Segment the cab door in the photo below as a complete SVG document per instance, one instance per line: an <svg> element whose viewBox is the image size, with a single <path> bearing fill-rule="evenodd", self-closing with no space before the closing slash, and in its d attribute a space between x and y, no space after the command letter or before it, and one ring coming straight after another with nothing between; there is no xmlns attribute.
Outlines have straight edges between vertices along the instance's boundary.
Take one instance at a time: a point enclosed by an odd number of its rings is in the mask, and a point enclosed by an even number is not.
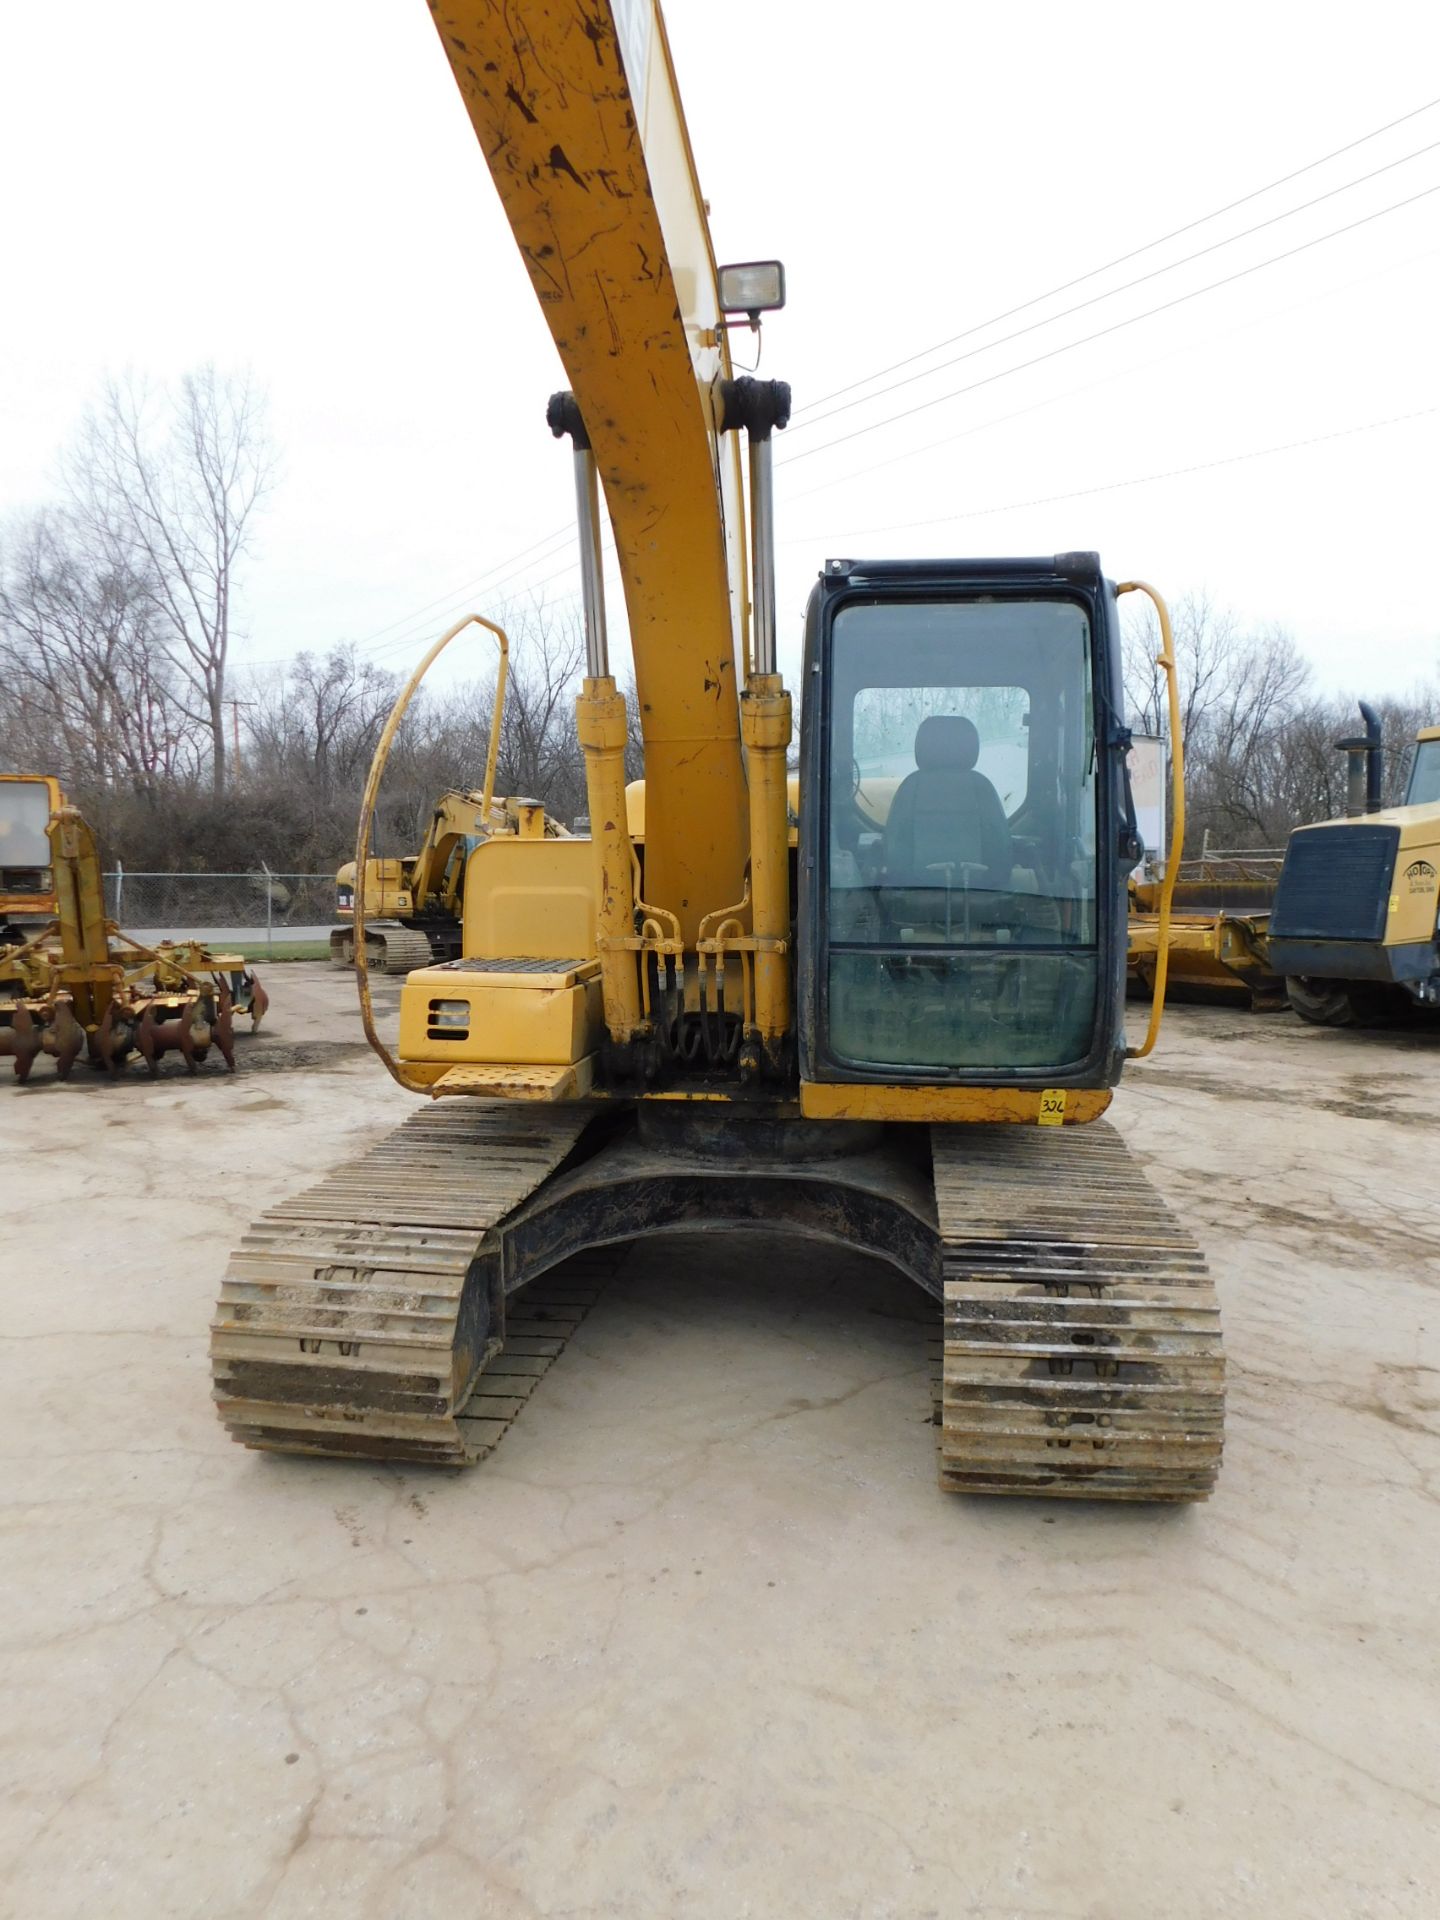
<svg viewBox="0 0 1440 1920"><path fill-rule="evenodd" d="M802 743L803 820L800 871L801 1079L1000 1086L1110 1086L1118 1072L1125 915L1122 866L1124 732L1116 717L1113 594L1092 555L1069 560L886 564L827 571L810 604Z"/></svg>

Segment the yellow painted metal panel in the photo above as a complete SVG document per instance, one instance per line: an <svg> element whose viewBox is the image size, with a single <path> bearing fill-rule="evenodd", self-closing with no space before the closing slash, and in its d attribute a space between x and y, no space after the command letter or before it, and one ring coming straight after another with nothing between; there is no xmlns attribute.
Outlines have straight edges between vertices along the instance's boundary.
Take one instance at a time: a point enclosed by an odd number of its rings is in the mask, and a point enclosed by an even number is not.
<svg viewBox="0 0 1440 1920"><path fill-rule="evenodd" d="M805 1118L881 1121L1039 1124L1048 1093L1053 1104L1054 1090L856 1085L835 1085L801 1082L800 1109ZM1063 1124L1079 1124L1098 1118L1109 1106L1112 1096L1110 1089L1065 1089Z"/></svg>
<svg viewBox="0 0 1440 1920"><path fill-rule="evenodd" d="M593 849L589 839L527 840L498 838L481 843L469 856L464 894L463 951L470 958L591 959L596 953Z"/></svg>
<svg viewBox="0 0 1440 1920"><path fill-rule="evenodd" d="M628 783L625 790L627 827L632 843L641 844L645 837L645 782L643 778Z"/></svg>
<svg viewBox="0 0 1440 1920"><path fill-rule="evenodd" d="M1169 931L1169 945L1173 956L1177 952L1214 954L1218 943L1218 922L1215 916L1204 918L1181 918L1177 916L1172 918ZM1158 948L1159 926L1158 917L1132 915L1128 924L1128 948L1131 955L1144 953L1153 954Z"/></svg>
<svg viewBox="0 0 1440 1920"><path fill-rule="evenodd" d="M603 1027L601 993L598 979L563 988L495 984L484 975L422 969L408 976L401 994L399 1051L403 1061L443 1061L456 1064L566 1064L582 1058L598 1046ZM437 1021L432 1010L435 1002L449 1003L445 1018ZM461 1002L469 1005L468 1021L457 1011Z"/></svg>
<svg viewBox="0 0 1440 1920"><path fill-rule="evenodd" d="M626 806L627 826L631 842L638 846L644 845L646 811L645 782L642 778L629 783L626 788ZM791 823L788 835L788 844L794 848L798 843L798 824L800 809L800 784L798 775L792 773L786 776L787 803ZM888 783L893 798L893 789L899 785L898 779ZM884 814L877 814L877 824L883 824ZM861 794L862 802L868 789L862 786ZM888 812L888 798L885 804Z"/></svg>
<svg viewBox="0 0 1440 1920"><path fill-rule="evenodd" d="M1422 942L1436 937L1436 920L1440 903L1440 811L1435 805L1394 806L1375 813L1352 816L1356 828L1393 827L1399 831L1381 946L1392 946ZM1330 830L1352 824L1351 818L1311 823L1294 830L1296 836L1317 830ZM1418 737L1440 736L1440 729L1423 729Z"/></svg>
<svg viewBox="0 0 1440 1920"><path fill-rule="evenodd" d="M713 257L658 14L649 0L627 9L623 43L607 0L577 9L571 0L529 0L519 13L499 0L433 0L435 24L587 426L613 524L629 614L652 806L646 849L646 897L677 914L688 942L704 913L739 898L746 846L736 681L741 621L736 450L716 435L711 387L729 367L723 332L718 332ZM638 109L627 81L621 44L644 70Z"/></svg>
<svg viewBox="0 0 1440 1920"><path fill-rule="evenodd" d="M1440 808L1402 810L1407 814L1423 816L1403 825L1392 878L1391 910L1386 918L1384 945L1411 944L1434 939L1440 905Z"/></svg>

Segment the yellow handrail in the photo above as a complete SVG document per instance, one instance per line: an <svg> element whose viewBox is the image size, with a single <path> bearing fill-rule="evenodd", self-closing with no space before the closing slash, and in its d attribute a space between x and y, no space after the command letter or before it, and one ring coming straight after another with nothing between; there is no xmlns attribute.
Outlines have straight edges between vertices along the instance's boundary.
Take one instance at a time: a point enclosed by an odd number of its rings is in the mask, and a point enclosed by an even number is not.
<svg viewBox="0 0 1440 1920"><path fill-rule="evenodd" d="M508 665L509 640L501 626L474 612L450 627L430 648L398 696L377 743L362 799L355 856L356 881L353 914L356 977L362 1023L368 1042L399 1084L413 1091L430 1091L429 1082L407 1073L381 1041L375 1029L365 946L365 877L375 807L393 741L412 697L437 657L464 628L473 623L493 633L501 651L482 798L482 820L488 832Z"/></svg>
<svg viewBox="0 0 1440 1920"><path fill-rule="evenodd" d="M1156 609L1161 635L1161 649L1155 660L1166 674L1170 730L1172 809L1171 834L1160 898L1156 953L1150 1020L1143 1044L1127 1049L1127 1059L1146 1058L1156 1043L1162 1022L1168 974L1168 955L1172 902L1184 845L1185 811L1183 736L1172 628L1166 604L1159 592L1143 580L1120 583L1116 594L1139 590L1147 595Z"/></svg>

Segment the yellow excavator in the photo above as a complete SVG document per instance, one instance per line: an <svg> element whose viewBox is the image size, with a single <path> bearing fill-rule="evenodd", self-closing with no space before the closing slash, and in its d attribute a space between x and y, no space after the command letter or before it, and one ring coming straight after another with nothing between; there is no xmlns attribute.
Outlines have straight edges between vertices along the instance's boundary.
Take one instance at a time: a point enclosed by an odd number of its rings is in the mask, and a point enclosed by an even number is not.
<svg viewBox="0 0 1440 1920"><path fill-rule="evenodd" d="M1160 597L1140 583L1107 581L1094 553L954 560L825 559L807 608L797 795L786 777L793 718L775 647L772 436L786 426L790 391L782 382L734 376L729 330L784 302L775 261L716 267L663 26L654 0L433 0L433 21L571 384L547 421L570 442L580 542L587 670L577 703L590 839L549 837L535 814L488 833L467 851L458 959L414 971L402 990L397 1053L375 1032L365 963L364 888L355 899L357 982L368 1036L405 1087L431 1097L390 1139L271 1210L235 1251L212 1324L213 1381L220 1416L246 1446L300 1453L464 1466L491 1451L592 1298L603 1249L658 1231L784 1231L829 1246L862 1248L915 1282L932 1304L940 1484L957 1492L1193 1502L1214 1485L1222 1445L1223 1362L1216 1295L1197 1247L1103 1117L1127 1054L1148 1052L1159 1028L1165 941L1156 1000L1140 1047L1124 1033L1126 876L1140 853L1127 776L1116 596L1133 588L1152 594L1173 691L1173 650ZM610 666L599 550L603 491L626 597L645 756L644 793L626 794L627 707ZM362 812L355 871L369 860L370 823L395 728L426 666L472 626L499 631L479 614L453 627L432 648L402 694L375 755Z"/></svg>
<svg viewBox="0 0 1440 1920"><path fill-rule="evenodd" d="M356 942L354 924L357 883L361 892L367 966L381 972L406 973L433 960L444 961L461 955L460 906L467 856L487 829L479 794L452 791L439 798L420 851L407 858L370 856L361 870L350 860L337 871L337 917L353 924L336 927L330 934L331 965L345 970L355 964Z"/></svg>
<svg viewBox="0 0 1440 1920"><path fill-rule="evenodd" d="M138 1057L153 1075L167 1052L177 1052L192 1073L214 1048L232 1072L234 1020L244 1013L257 1028L268 1006L268 994L240 955L215 954L195 941L144 946L105 916L102 872L93 832L50 775L0 774L0 1004L0 1058L10 1059L15 1080L25 1085L38 1058L49 1057L63 1079L82 1055L113 1076Z"/></svg>

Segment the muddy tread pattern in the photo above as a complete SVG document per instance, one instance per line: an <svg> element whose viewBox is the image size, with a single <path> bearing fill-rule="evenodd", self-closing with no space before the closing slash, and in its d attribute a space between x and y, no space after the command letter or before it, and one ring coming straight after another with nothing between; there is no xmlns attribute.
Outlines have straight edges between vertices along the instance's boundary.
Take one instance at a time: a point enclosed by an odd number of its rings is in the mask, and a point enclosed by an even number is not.
<svg viewBox="0 0 1440 1920"><path fill-rule="evenodd" d="M389 975L402 975L433 964L434 956L429 940L425 934L391 922L367 923L366 936L370 970ZM355 966L354 934L348 929L349 938L331 947L331 967L347 972Z"/></svg>
<svg viewBox="0 0 1440 1920"><path fill-rule="evenodd" d="M939 1128L931 1130L936 1199L943 1250L944 1304L938 1411L940 1481L948 1491L1138 1501L1202 1501L1214 1487L1223 1444L1224 1372L1218 1300L1201 1255L1108 1122L1080 1128Z"/></svg>
<svg viewBox="0 0 1440 1920"><path fill-rule="evenodd" d="M617 1255L584 1254L519 1291L508 1303L504 1344L468 1333L466 1278L488 1230L528 1197L572 1150L588 1115L467 1101L419 1111L378 1145L260 1218L231 1256L211 1330L213 1389L220 1417L243 1445L268 1450L465 1466L491 1450L586 1312Z"/></svg>
<svg viewBox="0 0 1440 1920"><path fill-rule="evenodd" d="M429 939L424 933L401 927L387 928L384 932L383 971L388 975L405 975L412 971L430 966L435 962Z"/></svg>

